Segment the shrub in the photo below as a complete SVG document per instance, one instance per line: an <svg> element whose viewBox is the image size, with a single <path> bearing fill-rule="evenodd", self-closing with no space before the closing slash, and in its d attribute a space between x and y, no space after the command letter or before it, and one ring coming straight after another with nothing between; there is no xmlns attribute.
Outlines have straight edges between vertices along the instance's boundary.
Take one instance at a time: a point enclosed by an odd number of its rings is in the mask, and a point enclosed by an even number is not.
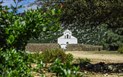
<svg viewBox="0 0 123 77"><path fill-rule="evenodd" d="M86 59L80 58L79 57L78 62L82 65L86 65L90 63L90 59L84 58Z"/></svg>
<svg viewBox="0 0 123 77"><path fill-rule="evenodd" d="M1 60L0 67L0 75L3 77L30 77L31 75L30 70L31 72L30 67L30 66L26 60L26 54L25 56L24 52L19 51L17 52L16 50L12 49L11 50L1 51L0 52L0 62Z"/></svg>
<svg viewBox="0 0 123 77"><path fill-rule="evenodd" d="M65 61L66 57L66 55L64 51L60 49L55 49L53 50L47 50L42 52L43 60L43 62L48 62L46 63L50 62L54 62L57 58L61 60L63 63Z"/></svg>
<svg viewBox="0 0 123 77"><path fill-rule="evenodd" d="M73 60L74 59L72 54L68 53L66 56L66 58L65 62L72 62Z"/></svg>
<svg viewBox="0 0 123 77"><path fill-rule="evenodd" d="M123 54L123 46L121 46L120 48L119 46L118 52Z"/></svg>
<svg viewBox="0 0 123 77"><path fill-rule="evenodd" d="M43 74L43 70L45 67L46 66L44 62L43 64L42 60L40 63L37 63L35 69L33 66L33 70L41 74Z"/></svg>
<svg viewBox="0 0 123 77"><path fill-rule="evenodd" d="M62 63L60 59L56 59L54 63L50 66L49 70L54 73L57 73L55 74L59 77L82 77L82 73L78 73L79 71L79 67L71 66L73 65L69 62L65 63Z"/></svg>
<svg viewBox="0 0 123 77"><path fill-rule="evenodd" d="M41 53L34 53L32 54L28 54L28 62L35 63L40 63L42 61L42 57L43 57Z"/></svg>

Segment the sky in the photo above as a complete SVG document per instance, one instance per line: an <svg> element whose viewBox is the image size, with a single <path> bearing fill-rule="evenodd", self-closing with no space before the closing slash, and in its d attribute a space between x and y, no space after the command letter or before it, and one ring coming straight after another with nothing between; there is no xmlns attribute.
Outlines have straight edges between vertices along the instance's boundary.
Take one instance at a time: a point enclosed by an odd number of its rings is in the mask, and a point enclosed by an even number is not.
<svg viewBox="0 0 123 77"><path fill-rule="evenodd" d="M14 4L13 0L3 0L3 3L2 5L4 6L8 5L6 6L10 7L12 3L13 6ZM19 5L23 4L21 5L27 6L29 4L34 2L36 0L25 0L21 2L20 3ZM34 9L38 6L35 5L31 7L27 7L19 9L18 12L21 13L25 10L32 8ZM2 0L0 0L1 2Z"/></svg>

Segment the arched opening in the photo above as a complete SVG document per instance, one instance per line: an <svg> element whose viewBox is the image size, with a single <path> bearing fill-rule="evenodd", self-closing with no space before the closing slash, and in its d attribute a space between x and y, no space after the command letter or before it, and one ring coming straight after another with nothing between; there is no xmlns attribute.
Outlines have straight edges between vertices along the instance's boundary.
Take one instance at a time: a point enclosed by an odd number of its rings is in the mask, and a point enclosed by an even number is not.
<svg viewBox="0 0 123 77"><path fill-rule="evenodd" d="M69 35L67 33L67 39L69 39Z"/></svg>
<svg viewBox="0 0 123 77"><path fill-rule="evenodd" d="M65 39L70 39L71 38L70 35L67 34L65 37Z"/></svg>

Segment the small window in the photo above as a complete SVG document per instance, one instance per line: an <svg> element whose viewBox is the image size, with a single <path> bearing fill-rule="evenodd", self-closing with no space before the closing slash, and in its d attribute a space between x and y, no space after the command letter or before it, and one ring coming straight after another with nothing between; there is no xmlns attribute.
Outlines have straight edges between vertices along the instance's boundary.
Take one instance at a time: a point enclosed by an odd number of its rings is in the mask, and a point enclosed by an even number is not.
<svg viewBox="0 0 123 77"><path fill-rule="evenodd" d="M67 36L66 34L65 39L70 39L71 38L68 34Z"/></svg>
<svg viewBox="0 0 123 77"><path fill-rule="evenodd" d="M67 39L69 39L69 35L67 35Z"/></svg>

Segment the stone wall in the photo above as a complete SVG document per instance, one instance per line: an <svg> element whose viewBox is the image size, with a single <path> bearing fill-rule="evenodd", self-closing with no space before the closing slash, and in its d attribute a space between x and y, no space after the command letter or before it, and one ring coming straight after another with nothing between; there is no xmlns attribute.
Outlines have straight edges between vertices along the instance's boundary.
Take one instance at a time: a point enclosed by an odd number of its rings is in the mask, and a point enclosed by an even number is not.
<svg viewBox="0 0 123 77"><path fill-rule="evenodd" d="M44 51L48 49L59 49L60 47L58 44L54 43L29 43L28 45L27 43L26 50L27 51L33 51L31 52L39 51L37 52L41 51Z"/></svg>
<svg viewBox="0 0 123 77"><path fill-rule="evenodd" d="M40 43L42 44L38 43L29 43L28 45L27 43L26 50L26 51L30 51L35 52L44 51L48 49L60 49L60 48L59 44L55 43ZM66 51L100 51L104 48L101 46L90 45L76 44L69 44L71 45L67 45L67 47Z"/></svg>
<svg viewBox="0 0 123 77"><path fill-rule="evenodd" d="M90 45L78 44L71 44L67 46L67 51L101 51L103 48L103 46Z"/></svg>

